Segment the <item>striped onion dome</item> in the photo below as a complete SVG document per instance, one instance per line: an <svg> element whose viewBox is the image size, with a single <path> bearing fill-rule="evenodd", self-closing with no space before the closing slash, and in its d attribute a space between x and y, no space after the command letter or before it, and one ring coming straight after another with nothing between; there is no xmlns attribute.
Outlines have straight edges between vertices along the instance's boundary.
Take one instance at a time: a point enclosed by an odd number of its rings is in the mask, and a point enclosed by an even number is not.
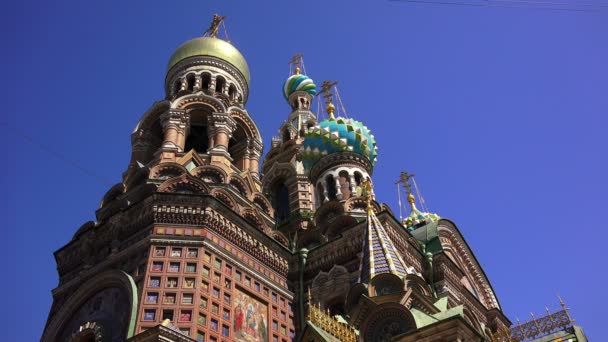
<svg viewBox="0 0 608 342"><path fill-rule="evenodd" d="M286 101L292 93L296 91L304 91L314 96L316 93L316 86L313 80L307 76L302 74L296 73L288 78L285 82L283 86L283 94Z"/></svg>

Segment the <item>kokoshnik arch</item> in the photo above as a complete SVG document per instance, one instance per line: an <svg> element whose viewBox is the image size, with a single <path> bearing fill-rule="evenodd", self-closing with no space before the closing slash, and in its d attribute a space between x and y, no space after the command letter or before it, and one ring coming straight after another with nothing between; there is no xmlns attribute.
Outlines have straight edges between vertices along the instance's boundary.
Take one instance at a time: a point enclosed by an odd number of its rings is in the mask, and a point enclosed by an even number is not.
<svg viewBox="0 0 608 342"><path fill-rule="evenodd" d="M484 272L456 225L447 219L417 209L407 173L403 179L412 213L401 223L386 205L376 202L371 177L378 154L374 136L364 124L351 118L336 117L331 82L325 82L319 90L311 78L303 74L301 58L294 58L293 74L283 84L283 95L291 110L260 167L263 148L261 134L246 106L251 76L245 58L231 43L216 37L223 18L216 15L208 32L179 46L169 60L165 81L166 97L144 113L131 136L132 147L131 160L121 182L107 191L93 221L85 223L67 244L55 252L59 278L42 341L513 341L528 340L545 334L574 341L585 341L580 328L573 325L566 308L548 316L543 326L531 325L512 329ZM325 99L328 118L321 120L310 108L318 89Z"/></svg>

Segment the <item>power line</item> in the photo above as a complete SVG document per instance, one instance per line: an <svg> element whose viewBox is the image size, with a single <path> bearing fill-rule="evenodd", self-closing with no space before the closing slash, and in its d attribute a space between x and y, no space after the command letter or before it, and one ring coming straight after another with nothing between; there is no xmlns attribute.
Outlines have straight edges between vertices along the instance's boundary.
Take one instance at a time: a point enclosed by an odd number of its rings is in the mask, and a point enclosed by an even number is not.
<svg viewBox="0 0 608 342"><path fill-rule="evenodd" d="M16 128L6 123L0 123L0 126L11 128L7 130L11 132L17 136L25 140L31 144L37 147L41 150L70 166L74 167L83 173L91 177L104 184L110 186L114 184L107 179L84 167L78 162L74 160L69 158L62 154L50 148L46 145L37 141L37 140Z"/></svg>

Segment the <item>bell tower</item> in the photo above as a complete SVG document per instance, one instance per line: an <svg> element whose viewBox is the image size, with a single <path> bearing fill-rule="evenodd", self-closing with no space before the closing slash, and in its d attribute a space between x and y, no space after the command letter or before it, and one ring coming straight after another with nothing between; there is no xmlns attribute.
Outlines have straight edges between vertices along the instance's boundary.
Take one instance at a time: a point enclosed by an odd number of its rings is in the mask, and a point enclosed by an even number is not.
<svg viewBox="0 0 608 342"><path fill-rule="evenodd" d="M263 184L264 193L270 198L274 210L277 229L287 235L293 237L298 229L307 229L315 206L313 195L314 190L311 185L299 156L299 151L304 139L305 134L316 124L316 116L310 109L316 90L316 86L311 78L302 73L304 69L302 54L296 54L290 62L292 75L288 77L283 86L283 96L291 108L291 112L286 121L279 127L279 137L273 138L271 148L266 157L262 168L264 173Z"/></svg>

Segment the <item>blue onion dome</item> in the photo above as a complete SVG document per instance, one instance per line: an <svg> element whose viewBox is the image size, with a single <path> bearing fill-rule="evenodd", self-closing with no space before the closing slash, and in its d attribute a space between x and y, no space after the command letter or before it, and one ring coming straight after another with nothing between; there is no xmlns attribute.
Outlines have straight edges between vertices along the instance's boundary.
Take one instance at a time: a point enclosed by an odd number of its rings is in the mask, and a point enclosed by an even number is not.
<svg viewBox="0 0 608 342"><path fill-rule="evenodd" d="M347 151L356 153L365 157L370 161L372 166L377 162L377 148L375 139L368 128L362 123L349 118L334 118L332 114L329 119L326 119L318 123L305 134L305 139L301 148L301 157L305 168L309 169L324 156L334 153Z"/></svg>
<svg viewBox="0 0 608 342"><path fill-rule="evenodd" d="M311 78L305 75L299 73L299 68L296 68L296 73L288 78L285 82L283 86L283 94L286 101L292 93L296 91L304 91L314 96L316 93L316 86Z"/></svg>

